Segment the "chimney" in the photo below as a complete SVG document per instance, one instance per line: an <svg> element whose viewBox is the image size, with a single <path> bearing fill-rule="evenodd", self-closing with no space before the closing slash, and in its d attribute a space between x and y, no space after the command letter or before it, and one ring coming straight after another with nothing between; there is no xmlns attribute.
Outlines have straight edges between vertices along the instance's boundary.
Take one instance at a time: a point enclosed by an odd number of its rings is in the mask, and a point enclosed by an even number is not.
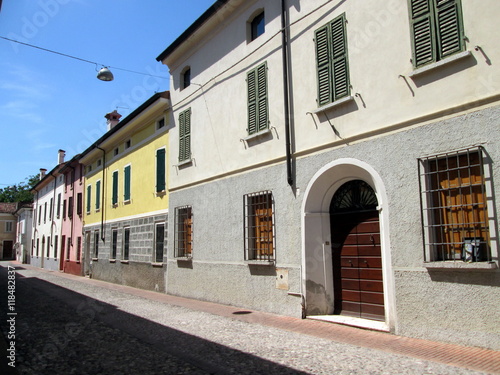
<svg viewBox="0 0 500 375"><path fill-rule="evenodd" d="M65 153L65 151L61 149L59 150L58 151L58 164L64 163Z"/></svg>
<svg viewBox="0 0 500 375"><path fill-rule="evenodd" d="M107 120L107 129L108 131L115 127L119 122L119 121L122 116L122 115L119 114L116 109L113 112L109 113L104 116Z"/></svg>
<svg viewBox="0 0 500 375"><path fill-rule="evenodd" d="M39 177L40 181L45 177L47 169L41 168L40 169L40 173Z"/></svg>

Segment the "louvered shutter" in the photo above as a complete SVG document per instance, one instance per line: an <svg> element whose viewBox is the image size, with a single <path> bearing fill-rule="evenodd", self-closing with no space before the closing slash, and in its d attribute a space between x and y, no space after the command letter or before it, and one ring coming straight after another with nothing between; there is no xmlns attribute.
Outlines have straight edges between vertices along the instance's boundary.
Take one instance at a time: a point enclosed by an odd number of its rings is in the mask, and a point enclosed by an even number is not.
<svg viewBox="0 0 500 375"><path fill-rule="evenodd" d="M160 192L165 190L166 181L165 174L165 156L166 152L165 149L161 149L156 151L156 192Z"/></svg>
<svg viewBox="0 0 500 375"><path fill-rule="evenodd" d="M98 210L100 209L100 194L101 181L97 181L96 184L96 197L95 201L96 201L95 205L95 209Z"/></svg>
<svg viewBox="0 0 500 375"><path fill-rule="evenodd" d="M255 70L253 70L247 73L247 82L248 104L248 134L252 134L257 132L257 80L256 78L257 74Z"/></svg>
<svg viewBox="0 0 500 375"><path fill-rule="evenodd" d="M86 212L90 212L91 210L91 185L88 185L87 188L86 205Z"/></svg>
<svg viewBox="0 0 500 375"><path fill-rule="evenodd" d="M191 110L189 109L179 114L179 162L184 161L190 159L191 155L190 146L190 132L191 126L190 122L191 114Z"/></svg>
<svg viewBox="0 0 500 375"><path fill-rule="evenodd" d="M265 63L257 68L258 86L258 131L264 130L268 128L268 109L267 86L267 67Z"/></svg>
<svg viewBox="0 0 500 375"><path fill-rule="evenodd" d="M411 0L410 4L412 40L413 46L413 63L416 67L435 60L436 59L434 27L433 26L433 12L431 0Z"/></svg>
<svg viewBox="0 0 500 375"><path fill-rule="evenodd" d="M337 100L348 95L349 93L349 79L348 70L347 49L347 45L345 29L345 16L343 15L331 22L331 52L332 58L333 80L333 101Z"/></svg>
<svg viewBox="0 0 500 375"><path fill-rule="evenodd" d="M440 59L462 50L463 38L461 28L461 22L460 18L461 12L459 8L460 2L456 0L437 0L436 7L436 25L438 40L438 51Z"/></svg>
<svg viewBox="0 0 500 375"><path fill-rule="evenodd" d="M329 50L328 26L325 26L315 32L316 50L318 85L318 105L321 106L328 103L332 100L331 87L330 53Z"/></svg>
<svg viewBox="0 0 500 375"><path fill-rule="evenodd" d="M124 201L126 201L130 200L131 195L130 191L131 187L131 166L128 166L124 168Z"/></svg>
<svg viewBox="0 0 500 375"><path fill-rule="evenodd" d="M119 172L115 171L112 176L112 204L115 205L118 203L118 173Z"/></svg>

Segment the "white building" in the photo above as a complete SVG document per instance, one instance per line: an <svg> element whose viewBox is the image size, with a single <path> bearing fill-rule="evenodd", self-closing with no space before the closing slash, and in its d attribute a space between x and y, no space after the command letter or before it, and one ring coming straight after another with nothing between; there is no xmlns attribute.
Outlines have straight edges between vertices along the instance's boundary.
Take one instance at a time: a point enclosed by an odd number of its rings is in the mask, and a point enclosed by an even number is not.
<svg viewBox="0 0 500 375"><path fill-rule="evenodd" d="M30 263L30 259L32 246L33 213L33 205L30 203L19 203L15 215L17 218L16 245L15 243L17 258L17 260L23 263Z"/></svg>
<svg viewBox="0 0 500 375"><path fill-rule="evenodd" d="M58 150L58 163L48 174L45 169L40 169L40 182L35 185L32 190L34 194L33 213L33 245L30 264L42 268L53 270L58 270L62 269L60 256L61 252L61 230L62 220L68 210L73 209L64 205L64 187L65 185L64 176L58 172L65 166L64 160L65 152L62 150ZM70 201L70 205L74 204Z"/></svg>
<svg viewBox="0 0 500 375"><path fill-rule="evenodd" d="M170 234L166 288L168 293L294 316L301 316L389 331L397 334L500 349L500 273L498 269L498 220L500 188L500 86L498 82L500 54L494 31L500 12L500 5L494 0L369 1L227 0L217 2L156 58L170 68L174 128L170 132L170 160L175 160L170 177Z"/></svg>

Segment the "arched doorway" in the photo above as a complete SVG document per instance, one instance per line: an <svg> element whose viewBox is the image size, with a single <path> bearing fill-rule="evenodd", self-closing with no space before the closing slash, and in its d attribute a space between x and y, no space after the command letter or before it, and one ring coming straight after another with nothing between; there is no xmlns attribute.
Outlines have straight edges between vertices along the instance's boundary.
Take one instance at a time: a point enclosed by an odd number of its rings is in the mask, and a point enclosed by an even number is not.
<svg viewBox="0 0 500 375"><path fill-rule="evenodd" d="M334 314L367 319L385 321L383 275L382 264L378 202L376 195L371 186L362 180L356 179L345 183L336 191L331 201L330 208L331 247L332 256L334 304L333 309Z"/></svg>

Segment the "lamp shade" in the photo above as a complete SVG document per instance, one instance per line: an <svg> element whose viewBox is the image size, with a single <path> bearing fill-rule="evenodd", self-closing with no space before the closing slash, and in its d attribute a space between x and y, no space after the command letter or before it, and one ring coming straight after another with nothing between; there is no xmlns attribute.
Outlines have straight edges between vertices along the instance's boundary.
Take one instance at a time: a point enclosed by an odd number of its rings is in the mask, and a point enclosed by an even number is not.
<svg viewBox="0 0 500 375"><path fill-rule="evenodd" d="M97 75L97 77L99 80L106 81L111 81L115 78L114 77L112 73L107 67L102 67L104 68L100 69Z"/></svg>

